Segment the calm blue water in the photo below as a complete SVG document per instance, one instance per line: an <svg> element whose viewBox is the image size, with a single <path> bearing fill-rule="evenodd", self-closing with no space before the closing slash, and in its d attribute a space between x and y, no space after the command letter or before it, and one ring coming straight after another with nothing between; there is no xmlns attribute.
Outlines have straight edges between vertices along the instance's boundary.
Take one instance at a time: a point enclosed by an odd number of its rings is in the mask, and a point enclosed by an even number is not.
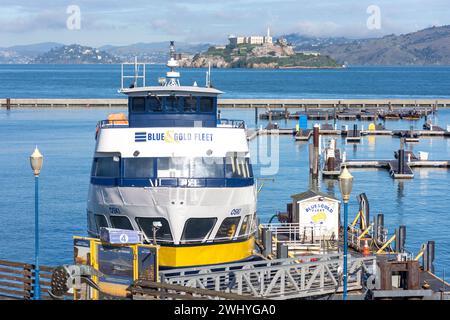
<svg viewBox="0 0 450 320"><path fill-rule="evenodd" d="M1 138L0 159L0 218L2 222L0 246L0 259L32 261L34 221L33 180L28 158L37 143L45 157L41 180L41 253L43 263L53 265L72 262L72 235L84 235L86 227L85 208L96 121L106 118L109 111L104 109L24 109L7 111L0 109L0 134ZM450 68L385 68L356 68L347 70L303 71L216 70L214 76L218 87L228 92L228 97L277 97L285 89L292 98L305 92L314 97L372 96L379 92L384 96L447 96L450 80ZM415 169L415 179L407 181L394 181L385 170L352 170L355 180L353 196L350 203L350 219L356 214L358 207L355 195L365 191L369 198L372 214L384 213L387 226L392 229L401 224L407 225L407 247L417 253L421 244L429 240L436 240L437 273L450 268L450 215L448 194L450 174L446 169ZM61 66L0 66L0 97L108 97L116 94L108 86L117 86L113 66L94 66L68 67L69 79ZM309 188L307 143L294 142L291 136L279 138L279 168L276 174L265 178L273 178L274 182L266 181L259 196L258 210L262 220L267 221L276 211L284 211L291 194L304 191ZM399 139L387 137L365 138L360 145L347 145L338 138L338 145L346 151L349 159L393 158L393 151L399 147ZM421 142L406 146L414 151L428 151L431 159L450 159L450 138L424 138ZM253 110L236 110L224 109L223 117L245 119L250 127L255 126ZM256 175L262 178L258 154L261 141L255 140L251 144ZM443 127L450 123L450 110L440 110L433 121ZM321 190L339 195L336 181L321 181ZM409 128L410 122L395 121L385 123L388 128ZM359 80L372 77L378 88L364 87ZM410 74L419 74L428 81L426 86L412 79ZM88 78L90 69L96 75L103 74L98 82ZM184 76L203 75L199 70L187 70ZM280 121L282 127L294 127L295 121ZM268 88L269 78L280 79ZM298 83L288 85L295 73ZM235 83L248 83L239 91ZM404 82L401 90L391 83ZM306 81L304 77L313 78L314 86ZM423 120L412 124L416 127L422 126ZM432 80L433 69L439 76ZM56 80L52 68L58 71ZM349 123L338 121L338 126ZM42 74L47 74L41 82Z"/></svg>
<svg viewBox="0 0 450 320"><path fill-rule="evenodd" d="M402 97L415 98L425 97L434 98L450 97L450 66L446 67L352 67L344 69L314 70L269 70L235 69L213 69L212 76L213 85L225 92L223 98L348 98L383 97L398 98ZM122 97L116 92L120 85L120 65L0 65L0 98L105 98ZM206 69L180 69L183 84L190 85L195 81L200 85L204 85ZM167 69L164 65L149 65L146 72L148 81L155 84L158 77L164 76Z"/></svg>

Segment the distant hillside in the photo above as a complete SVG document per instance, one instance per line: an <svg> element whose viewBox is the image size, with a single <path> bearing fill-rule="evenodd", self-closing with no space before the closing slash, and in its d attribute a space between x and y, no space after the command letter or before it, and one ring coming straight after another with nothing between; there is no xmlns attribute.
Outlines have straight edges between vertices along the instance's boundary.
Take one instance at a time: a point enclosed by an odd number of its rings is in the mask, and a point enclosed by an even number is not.
<svg viewBox="0 0 450 320"><path fill-rule="evenodd" d="M352 42L353 40L348 38L342 37L318 37L308 36L297 33L290 33L292 34L287 34L280 37L287 39L286 40L295 47L295 50L300 51L317 51L325 47L335 44L347 44Z"/></svg>
<svg viewBox="0 0 450 320"><path fill-rule="evenodd" d="M402 35L390 35L375 39L355 40L350 43L340 44L332 44L324 47L319 50L321 53L329 55L341 63L345 62L355 65L450 65L450 26L442 26L440 27L434 27L411 33Z"/></svg>
<svg viewBox="0 0 450 320"><path fill-rule="evenodd" d="M147 43L139 43L123 46L113 46L109 45L98 48L103 50L119 58L124 61L133 61L136 56L140 62L155 63L164 63L167 61L169 46L168 40L163 42ZM188 54L196 54L206 50L211 44L192 44L180 42L176 42L176 46L177 52Z"/></svg>
<svg viewBox="0 0 450 320"><path fill-rule="evenodd" d="M44 53L54 48L58 47L63 46L63 44L52 42L44 42L46 43L41 43L26 45L18 45L4 48L0 48L0 63L18 63L20 64L29 63L40 54Z"/></svg>
<svg viewBox="0 0 450 320"><path fill-rule="evenodd" d="M120 63L121 61L120 59L104 51L95 48L75 44L71 45L65 46L55 48L45 53L40 55L33 60L32 63L41 64L103 64Z"/></svg>

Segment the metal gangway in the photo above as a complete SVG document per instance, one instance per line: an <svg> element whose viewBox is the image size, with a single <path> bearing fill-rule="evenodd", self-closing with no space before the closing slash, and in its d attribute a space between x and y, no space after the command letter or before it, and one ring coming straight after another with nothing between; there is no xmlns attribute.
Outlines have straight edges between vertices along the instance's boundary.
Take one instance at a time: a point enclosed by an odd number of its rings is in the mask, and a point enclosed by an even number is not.
<svg viewBox="0 0 450 320"><path fill-rule="evenodd" d="M234 263L203 267L185 268L160 271L160 281L164 283L236 294L246 296L280 300L284 299L303 298L327 295L342 292L342 275L343 259L341 254L331 254L329 255L317 255L283 259L254 261L250 262ZM363 289L364 280L376 272L376 257L349 257L348 264L348 290L351 291Z"/></svg>

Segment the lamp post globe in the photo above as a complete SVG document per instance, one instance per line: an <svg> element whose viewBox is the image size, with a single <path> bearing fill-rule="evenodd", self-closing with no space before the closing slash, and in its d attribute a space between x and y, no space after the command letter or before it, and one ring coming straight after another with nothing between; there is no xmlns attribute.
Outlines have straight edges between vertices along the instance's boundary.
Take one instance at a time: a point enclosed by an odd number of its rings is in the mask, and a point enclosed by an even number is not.
<svg viewBox="0 0 450 320"><path fill-rule="evenodd" d="M344 203L348 202L352 189L353 181L353 177L345 166L339 177L339 183L340 189Z"/></svg>
<svg viewBox="0 0 450 320"><path fill-rule="evenodd" d="M33 153L31 154L30 159L30 164L32 169L35 176L39 176L43 163L43 156L37 147L37 145Z"/></svg>
<svg viewBox="0 0 450 320"><path fill-rule="evenodd" d="M40 172L42 168L43 162L43 157L36 145L34 152L30 155L30 163L35 179L35 241L35 277L33 297L34 300L40 300L41 296L40 281L39 252L39 191L39 178Z"/></svg>

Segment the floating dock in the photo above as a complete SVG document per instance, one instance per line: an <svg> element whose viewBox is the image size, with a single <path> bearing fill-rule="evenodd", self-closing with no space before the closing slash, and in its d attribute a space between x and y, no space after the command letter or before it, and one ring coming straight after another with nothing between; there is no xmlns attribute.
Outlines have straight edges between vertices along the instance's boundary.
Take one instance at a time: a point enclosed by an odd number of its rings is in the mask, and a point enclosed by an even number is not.
<svg viewBox="0 0 450 320"><path fill-rule="evenodd" d="M396 153L396 160L382 160L378 159L370 160L348 160L342 163L342 166L345 166L349 168L384 168L388 169L391 176L395 179L409 179L414 178L414 174L412 168L450 168L450 161L446 160L420 160L415 154L410 151L398 150L403 152L403 156L404 160L400 162L398 153Z"/></svg>

